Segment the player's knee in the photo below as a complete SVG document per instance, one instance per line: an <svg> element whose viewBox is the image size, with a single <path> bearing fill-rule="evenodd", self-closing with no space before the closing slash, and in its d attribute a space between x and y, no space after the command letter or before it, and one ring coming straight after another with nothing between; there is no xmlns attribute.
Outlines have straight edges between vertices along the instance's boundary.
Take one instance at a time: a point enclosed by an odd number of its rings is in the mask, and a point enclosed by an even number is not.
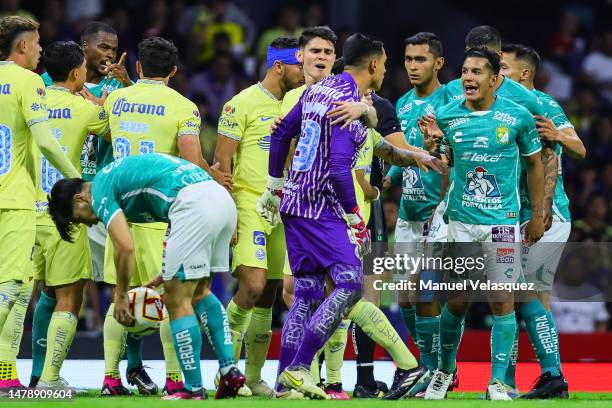
<svg viewBox="0 0 612 408"><path fill-rule="evenodd" d="M245 289L245 294L247 299L250 304L254 304L261 296L264 290L265 286L265 282L250 282Z"/></svg>

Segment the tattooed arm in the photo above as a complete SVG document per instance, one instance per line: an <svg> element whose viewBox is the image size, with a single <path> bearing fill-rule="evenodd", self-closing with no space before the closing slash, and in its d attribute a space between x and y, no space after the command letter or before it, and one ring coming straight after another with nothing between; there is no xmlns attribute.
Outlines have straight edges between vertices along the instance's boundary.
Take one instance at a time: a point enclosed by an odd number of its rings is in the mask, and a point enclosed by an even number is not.
<svg viewBox="0 0 612 408"><path fill-rule="evenodd" d="M552 221L552 208L554 196L554 193L558 177L558 158L552 143L544 142L542 144L541 156L544 172L544 222L546 229L550 228Z"/></svg>
<svg viewBox="0 0 612 408"><path fill-rule="evenodd" d="M421 168L427 167L439 173L443 174L447 172L448 168L440 159L423 152L403 150L394 146L382 139L382 142L374 149L374 154L389 163L402 167L413 166L417 166Z"/></svg>

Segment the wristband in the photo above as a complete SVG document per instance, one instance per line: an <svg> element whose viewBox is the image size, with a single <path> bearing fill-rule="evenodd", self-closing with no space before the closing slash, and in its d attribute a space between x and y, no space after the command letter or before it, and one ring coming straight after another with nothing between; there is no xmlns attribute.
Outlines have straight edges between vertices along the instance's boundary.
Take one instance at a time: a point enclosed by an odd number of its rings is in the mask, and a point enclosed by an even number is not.
<svg viewBox="0 0 612 408"><path fill-rule="evenodd" d="M375 186L373 187L375 188L377 192L377 196L371 201L378 201L380 198L381 193L379 188Z"/></svg>

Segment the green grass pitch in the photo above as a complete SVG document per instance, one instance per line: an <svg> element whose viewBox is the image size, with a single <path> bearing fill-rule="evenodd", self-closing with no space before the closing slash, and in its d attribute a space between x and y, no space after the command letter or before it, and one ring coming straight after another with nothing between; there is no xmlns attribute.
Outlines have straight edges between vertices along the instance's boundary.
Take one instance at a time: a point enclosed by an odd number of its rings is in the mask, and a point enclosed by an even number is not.
<svg viewBox="0 0 612 408"><path fill-rule="evenodd" d="M333 404L339 403L348 408L361 408L380 407L387 404L398 406L407 405L411 407L432 407L446 406L454 408L472 408L489 407L497 402L482 400L482 393L451 393L448 400L442 402L436 401L411 400L393 401L371 400L331 401L298 401L272 400L261 398L241 398L233 400L224 400L216 401L212 400L214 394L209 392L209 401L164 401L157 397L142 396L118 397L100 397L97 390L90 393L65 402L57 401L13 401L19 405L27 404L32 407L75 408L149 408L168 407L177 404L210 404L223 408L304 408L323 405L331 408ZM577 392L571 394L569 400L555 400L539 401L517 400L512 401L513 406L524 407L586 407L591 408L612 407L612 393L595 393ZM5 405L6 399L1 399L0 404L10 407L10 405Z"/></svg>

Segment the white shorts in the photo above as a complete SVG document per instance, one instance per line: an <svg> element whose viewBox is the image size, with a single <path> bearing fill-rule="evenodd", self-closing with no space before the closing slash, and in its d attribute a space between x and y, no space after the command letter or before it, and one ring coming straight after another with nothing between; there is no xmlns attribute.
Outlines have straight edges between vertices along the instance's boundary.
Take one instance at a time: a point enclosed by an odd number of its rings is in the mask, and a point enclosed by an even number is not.
<svg viewBox="0 0 612 408"><path fill-rule="evenodd" d="M395 242L393 248L395 255L405 255L411 258L421 258L424 254L424 246L427 230L427 222L423 221L408 221L398 218L395 231ZM393 271L393 278L395 282L414 278L419 270L411 270L397 269ZM414 265L412 262L407 265Z"/></svg>
<svg viewBox="0 0 612 408"><path fill-rule="evenodd" d="M484 257L484 272L488 280L495 283L515 283L521 275L520 242L520 229L518 223L514 225L488 225L468 224L458 221L449 221L448 228L448 243L462 243L449 246L449 250L453 252L451 256L460 257Z"/></svg>
<svg viewBox="0 0 612 408"><path fill-rule="evenodd" d="M169 227L164 246L164 252L162 272L163 279L167 281L172 279L176 276L180 280L195 280L211 276L211 272L227 272L231 269L229 264L230 252L230 242L237 225L237 211L233 200L229 193L220 185L215 182L210 181L190 185L180 190L169 211Z"/></svg>
<svg viewBox="0 0 612 408"><path fill-rule="evenodd" d="M536 291L551 291L556 271L571 231L571 222L565 222L553 221L551 228L545 232L541 239L535 244L530 246L522 245L522 265L526 281L534 284ZM524 237L525 222L521 227L521 237Z"/></svg>
<svg viewBox="0 0 612 408"><path fill-rule="evenodd" d="M105 247L107 231L102 222L99 222L87 229L89 239L93 270L93 277L95 282L104 282L104 267Z"/></svg>

